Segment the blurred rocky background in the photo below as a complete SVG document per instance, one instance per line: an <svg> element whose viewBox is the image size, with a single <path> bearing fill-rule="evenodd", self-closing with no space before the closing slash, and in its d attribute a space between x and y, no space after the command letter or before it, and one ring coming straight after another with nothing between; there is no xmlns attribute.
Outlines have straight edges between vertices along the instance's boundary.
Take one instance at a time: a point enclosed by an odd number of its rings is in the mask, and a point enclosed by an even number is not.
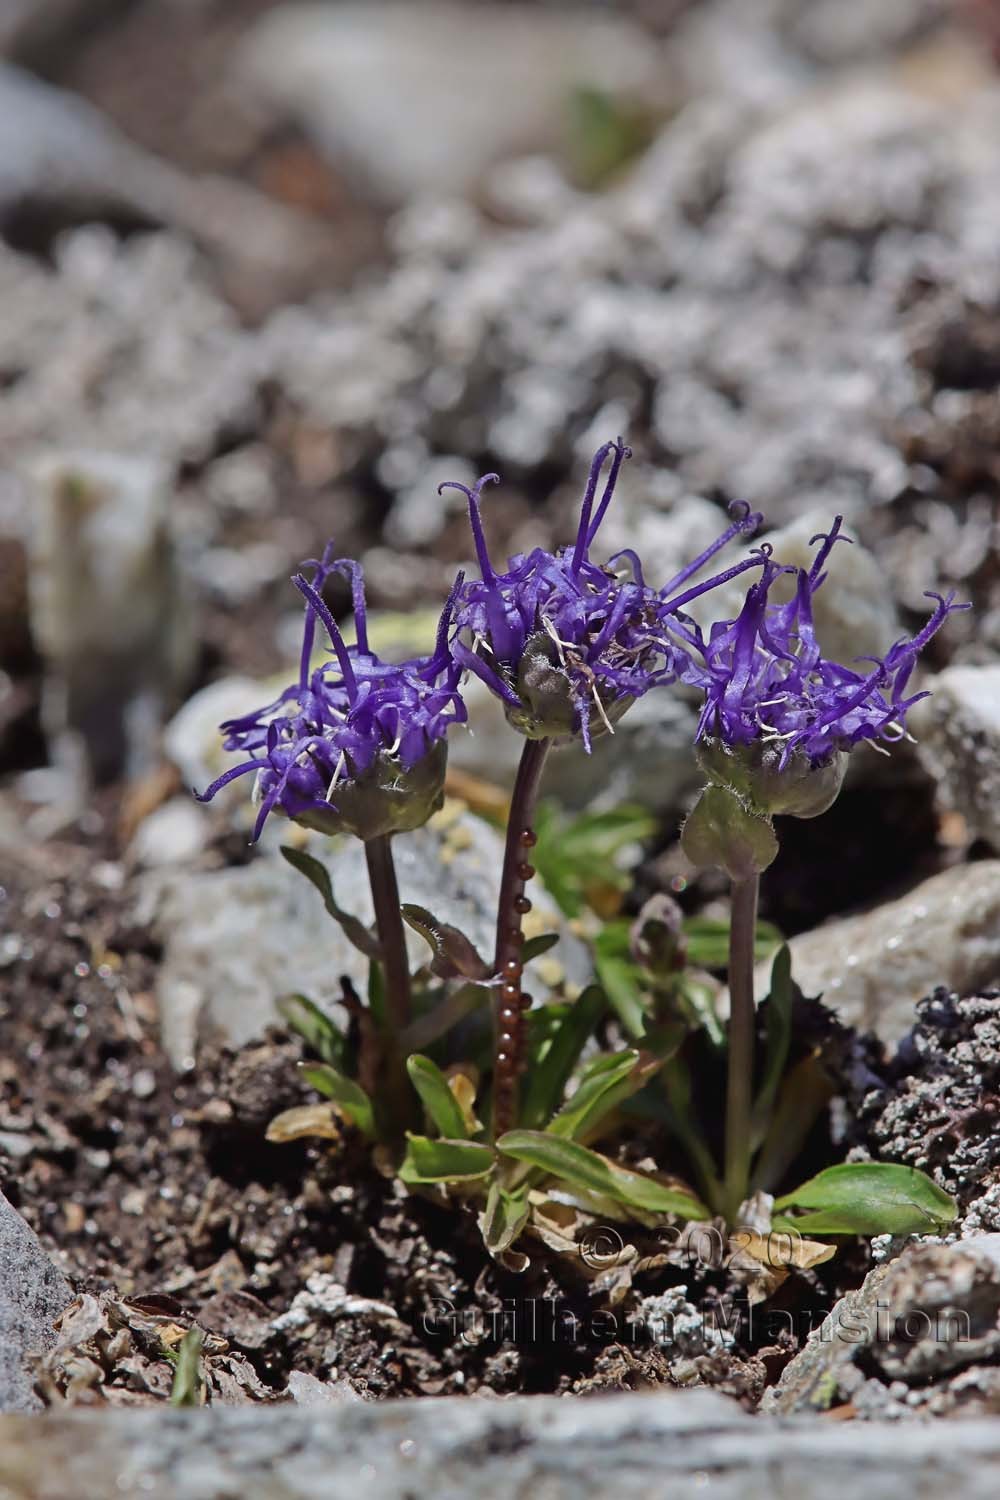
<svg viewBox="0 0 1000 1500"><path fill-rule="evenodd" d="M820 626L831 651L881 650L924 617L926 590L955 588L975 604L934 641L927 671L944 675L913 752L863 759L834 815L789 831L787 856L765 893L770 912L788 931L904 895L922 879L959 879L963 861L1000 849L1000 604L996 500L1000 476L1000 4L979 0L624 0L619 4L468 0L0 0L0 845L5 863L58 877L81 849L118 891L140 870L206 871L232 905L223 876L246 861L246 798L204 811L186 794L221 767L215 725L294 659L300 617L287 575L329 537L363 559L384 642L412 650L472 546L458 498L437 483L497 468L505 483L488 501L488 530L498 553L566 537L589 454L620 431L633 447L605 541L639 548L651 580L663 580L715 535L733 498L759 506L791 552L840 511L860 545L837 553ZM647 698L592 758L566 756L550 790L572 806L638 799L662 816L662 845L641 879L684 887L672 838L693 783L690 706L677 694ZM517 743L497 732L495 705L473 692L474 735L454 740L457 790L505 784ZM974 984L995 976L995 944L943 958L954 935L945 916L926 959ZM189 935L198 916L220 952L207 895L192 909L143 889L144 910ZM979 861L976 942L1000 897L993 861ZM834 936L815 981L833 984L843 954ZM906 977L907 1004L926 976Z"/></svg>

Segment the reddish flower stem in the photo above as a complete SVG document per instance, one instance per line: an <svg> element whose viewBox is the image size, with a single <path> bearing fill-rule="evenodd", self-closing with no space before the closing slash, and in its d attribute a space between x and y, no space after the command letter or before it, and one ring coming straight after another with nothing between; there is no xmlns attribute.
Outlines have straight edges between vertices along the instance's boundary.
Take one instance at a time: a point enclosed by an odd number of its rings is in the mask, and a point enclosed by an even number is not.
<svg viewBox="0 0 1000 1500"><path fill-rule="evenodd" d="M531 827L540 781L551 740L525 740L511 798L499 897L494 965L494 1054L492 1131L494 1140L515 1125L517 1116L518 1077L524 1066L524 1013L532 1001L521 990L523 930L523 917L532 907L524 891L535 872L527 858L537 838Z"/></svg>
<svg viewBox="0 0 1000 1500"><path fill-rule="evenodd" d="M730 1017L728 1035L728 1070L725 1136L725 1178L724 1182L725 1216L730 1227L737 1227L741 1206L749 1191L751 1144L751 1122L756 1018L753 981L754 949L760 876L753 875L746 879L733 881L729 949Z"/></svg>

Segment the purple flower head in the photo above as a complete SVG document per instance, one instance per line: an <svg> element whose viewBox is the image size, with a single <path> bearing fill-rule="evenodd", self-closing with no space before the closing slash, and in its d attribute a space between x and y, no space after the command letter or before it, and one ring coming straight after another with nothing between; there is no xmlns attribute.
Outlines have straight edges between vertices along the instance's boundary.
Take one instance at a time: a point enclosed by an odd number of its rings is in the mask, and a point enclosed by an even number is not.
<svg viewBox="0 0 1000 1500"><path fill-rule="evenodd" d="M778 565L765 544L762 575L749 589L738 618L712 625L707 642L699 635L686 680L699 686L706 696L696 737L703 745L713 744L720 755L754 749L758 771L765 767L779 778L792 768L817 770L829 766L861 741L890 743L905 736L906 712L927 693L906 693L917 656L952 611L969 607L931 593L937 605L919 634L895 643L883 658L859 657L851 667L824 658L815 636L812 600L827 578L823 568L835 543L850 540L841 534L841 517L836 518L830 531L811 539L822 544L809 570ZM796 589L788 604L771 603L770 593L778 577L793 575ZM770 811L795 810L774 805Z"/></svg>
<svg viewBox="0 0 1000 1500"><path fill-rule="evenodd" d="M456 685L461 671L447 648L456 595L463 581L460 575L441 616L432 654L398 664L384 663L369 647L361 565L346 559L332 559L329 545L321 560L310 560L312 582L300 573L292 580L306 600L299 678L272 703L222 725L224 749L242 752L247 758L221 775L198 799L207 803L226 783L251 772L256 772L255 799L260 804L252 838L256 842L272 810L325 833L352 832L365 839L420 826L441 803L448 727L467 716ZM324 581L335 571L346 575L351 583L357 642L348 647L321 594ZM332 647L332 658L313 670L312 659L317 622L324 627Z"/></svg>
<svg viewBox="0 0 1000 1500"><path fill-rule="evenodd" d="M743 506L734 522L712 546L659 592L646 584L639 558L627 548L601 566L590 559L590 550L611 501L621 464L631 453L620 441L604 444L592 461L574 544L553 553L540 549L510 558L506 573L495 570L486 545L480 507L483 486L499 481L496 474L485 474L472 489L449 483L466 495L481 576L459 589L455 612L456 638L451 647L456 661L480 677L503 702L509 721L530 739L579 735L589 752L593 735L608 729L645 691L681 677L687 660L689 625L681 611L689 600L749 567L760 566L760 559L749 559L720 576L685 589L687 583L732 537L752 533L760 519ZM601 475L609 456L612 462L598 503L594 506Z"/></svg>

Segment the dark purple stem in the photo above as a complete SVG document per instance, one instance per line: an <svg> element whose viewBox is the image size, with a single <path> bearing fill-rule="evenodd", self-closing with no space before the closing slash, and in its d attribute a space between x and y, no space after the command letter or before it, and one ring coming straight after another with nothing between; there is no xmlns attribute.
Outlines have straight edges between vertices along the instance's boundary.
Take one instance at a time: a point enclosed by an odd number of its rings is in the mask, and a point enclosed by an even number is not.
<svg viewBox="0 0 1000 1500"><path fill-rule="evenodd" d="M523 1064L524 1013L531 1001L521 990L523 930L523 916L532 908L524 888L535 872L527 857L537 838L531 826L542 773L551 741L543 739L525 740L510 803L498 908L494 971L495 994L494 1017L493 1135L495 1139L514 1126L517 1114L518 1076Z"/></svg>
<svg viewBox="0 0 1000 1500"><path fill-rule="evenodd" d="M728 1068L725 1134L725 1213L729 1227L736 1227L741 1206L749 1191L751 1144L751 1124L756 1018L754 999L753 972L759 877L754 875L746 879L733 881L729 944L730 1017L728 1035Z"/></svg>
<svg viewBox="0 0 1000 1500"><path fill-rule="evenodd" d="M389 835L382 835L365 842L366 857L385 977L387 1021L392 1038L397 1038L410 1022L411 1002L409 965L397 882Z"/></svg>

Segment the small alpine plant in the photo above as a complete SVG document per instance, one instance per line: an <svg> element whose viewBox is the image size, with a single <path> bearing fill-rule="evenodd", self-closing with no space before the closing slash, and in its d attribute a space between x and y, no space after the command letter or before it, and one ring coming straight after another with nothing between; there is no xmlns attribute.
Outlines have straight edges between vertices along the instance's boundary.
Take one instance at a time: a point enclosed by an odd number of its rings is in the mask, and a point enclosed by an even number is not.
<svg viewBox="0 0 1000 1500"><path fill-rule="evenodd" d="M589 555L612 500L622 463L632 452L619 440L600 447L591 463L574 542L554 553L540 549L510 558L505 573L494 569L485 539L480 502L484 485L499 481L496 474L485 474L473 488L450 483L465 494L481 577L458 586L452 651L457 662L482 679L503 704L509 723L526 738L512 796L501 885L494 963L502 987L497 997L494 1116L500 1128L508 1128L516 1114L517 1073L524 1060L520 971L521 917L531 907L523 888L535 871L526 858L534 839L531 825L542 772L551 746L579 740L588 754L595 734L610 732L639 696L679 680L687 665L686 640L676 630L688 602L762 562L754 556L696 584L690 582L732 539L752 533L762 518L740 505L735 521L711 546L658 591L646 583L640 558L628 548L599 565ZM598 488L609 458L610 464L599 501Z"/></svg>
<svg viewBox="0 0 1000 1500"><path fill-rule="evenodd" d="M751 1129L754 1032L753 947L760 875L779 853L772 820L776 813L806 818L820 815L833 804L842 786L851 750L865 742L877 749L906 737L906 714L927 693L906 691L919 653L953 611L969 607L932 594L937 605L918 635L896 642L883 658L862 658L852 667L824 658L814 631L813 598L828 579L824 567L836 542L847 542L839 515L830 530L811 539L820 546L810 569L782 567L764 545L761 575L749 588L738 618L712 624L707 638L692 632L692 661L685 680L698 686L704 696L694 749L708 781L682 831L682 846L695 865L720 865L732 879L729 979L731 1014L729 1032L725 1213L734 1221L749 1187L753 1133ZM794 593L788 603L771 602L771 590L783 575L794 579Z"/></svg>
<svg viewBox="0 0 1000 1500"><path fill-rule="evenodd" d="M481 501L490 473L465 493L480 578L456 577L429 654L393 664L370 649L362 568L328 549L292 580L305 602L298 677L272 703L221 726L224 746L242 757L199 796L206 802L236 778L254 774L255 842L273 813L325 836L351 835L364 843L375 914L374 931L338 905L327 866L297 846L281 849L371 965L367 1004L342 980L349 1027L343 1032L305 996L286 996L279 1008L319 1056L303 1074L361 1134L390 1155L404 1183L475 1204L489 1252L514 1265L513 1243L527 1225L557 1238L560 1208L546 1221L547 1192L557 1189L584 1213L724 1218L732 1229L747 1217L751 1156L763 1138L787 1055L792 988L785 948L777 958L769 1010L778 1025L762 1091L753 1099L755 1017L752 978L759 873L778 851L771 820L775 812L812 817L834 801L853 745L901 738L907 711L922 694L906 694L916 655L956 605L941 599L924 629L879 660L848 667L824 659L813 632L812 602L841 529L837 519L808 571L782 567L765 544L715 575L707 567L729 542L752 535L762 519L740 504L714 544L662 586L651 583L631 548L598 563L592 554L628 450L620 441L606 443L592 459L574 540L554 552L536 549L496 569L487 548ZM556 939L524 933L534 858L553 871L569 853L573 830L547 819L550 847L539 846L534 817L542 771L554 745L587 752L646 692L677 686L702 692L704 703L693 749L709 780L682 834L694 862L722 864L733 880L724 1175L686 1114L680 1044L700 1027L718 1049L726 1038L686 965L698 942L683 935L670 903L647 907L634 933L606 928L594 947L598 981L575 1000L535 1006L523 987L524 968ZM509 803L493 951L484 958L465 934L399 897L391 841L422 826L443 803L448 733L468 720L462 686L471 673L496 695L524 744ZM948 1221L954 1206L920 1173L866 1163L866 1179L819 1176L776 1206L821 1211L787 1224L847 1233L913 1226L917 1209L936 1223ZM620 1127L630 1108L673 1120L690 1153L704 1202L675 1180L623 1167L593 1145ZM738 616L702 631L685 610L689 602L744 573L755 575ZM355 639L348 645L322 594L334 573L350 581ZM274 1122L274 1140L334 1128L310 1106ZM628 1038L623 1051L586 1053L610 1012ZM404 923L425 940L430 958L411 975ZM606 849L615 832L595 815L586 836ZM774 604L771 589L787 573L795 576L793 600ZM622 989L638 977L648 986L649 1006ZM844 1210L846 1198L860 1190L865 1208Z"/></svg>
<svg viewBox="0 0 1000 1500"><path fill-rule="evenodd" d="M330 544L321 558L303 565L313 569L311 581L299 572L292 581L306 601L298 678L269 705L221 725L224 747L246 756L197 796L207 802L232 780L253 772L257 814L251 839L256 842L272 812L325 835L352 834L364 842L377 929L370 956L380 959L384 969L386 1026L377 1067L386 1082L393 1073L400 1087L402 1067L395 1038L411 1021L411 986L391 837L420 827L443 804L447 730L467 717L458 686L461 668L448 649L454 602L461 578L444 606L432 654L397 664L385 663L369 648L363 574L359 563L333 558ZM336 572L350 579L356 641L349 647L322 596L323 583ZM326 632L331 656L316 667L313 663L317 625ZM298 854L299 863L315 879L322 866ZM297 852L284 851L294 863Z"/></svg>

